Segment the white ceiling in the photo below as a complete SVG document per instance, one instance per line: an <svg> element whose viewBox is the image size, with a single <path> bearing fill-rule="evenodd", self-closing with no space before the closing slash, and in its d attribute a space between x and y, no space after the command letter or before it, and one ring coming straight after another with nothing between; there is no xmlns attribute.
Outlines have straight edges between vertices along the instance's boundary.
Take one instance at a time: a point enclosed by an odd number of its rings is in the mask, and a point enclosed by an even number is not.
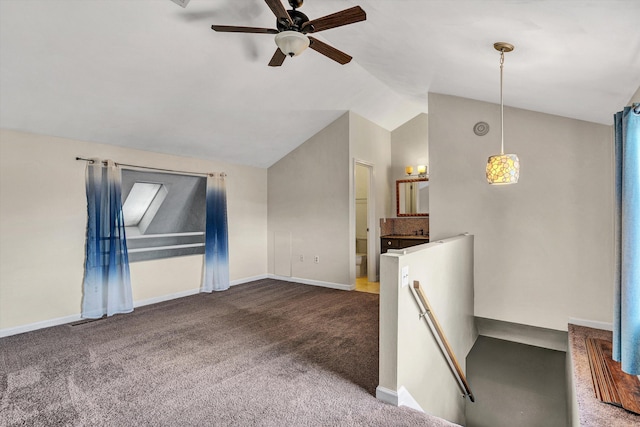
<svg viewBox="0 0 640 427"><path fill-rule="evenodd" d="M499 54L491 47L495 41L508 41L517 47L505 57L505 105L601 123L610 124L613 113L625 105L640 85L640 0L307 0L300 10L313 19L359 4L367 13L367 21L318 33L316 37L355 57L351 63L342 66L309 49L276 69L266 66L275 50L273 35L214 33L210 24L275 27L275 18L263 0L192 0L185 10L168 0L0 0L0 127L263 167L268 167L349 109L391 131L427 108L427 92L435 92L499 103Z"/></svg>

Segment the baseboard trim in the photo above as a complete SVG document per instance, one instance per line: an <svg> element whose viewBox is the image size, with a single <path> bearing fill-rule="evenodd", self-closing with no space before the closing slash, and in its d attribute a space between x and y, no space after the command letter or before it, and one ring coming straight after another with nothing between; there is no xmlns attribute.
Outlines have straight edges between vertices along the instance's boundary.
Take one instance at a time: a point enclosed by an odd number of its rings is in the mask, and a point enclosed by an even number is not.
<svg viewBox="0 0 640 427"><path fill-rule="evenodd" d="M196 288L176 293L159 296L144 300L134 302L134 308L145 306L171 300L189 296L194 295L200 293L200 288ZM267 278L267 275L261 275L235 280L230 282L230 286L235 286Z"/></svg>
<svg viewBox="0 0 640 427"><path fill-rule="evenodd" d="M19 334L75 322L83 319L79 313L73 315L56 318L8 328L0 329L0 338ZM194 295L200 293L200 288L196 288L180 292L155 297L142 300L134 301L134 308L141 307L180 298ZM235 280L230 282L230 286L234 286L250 282L267 278L269 275L264 275L254 276Z"/></svg>
<svg viewBox="0 0 640 427"><path fill-rule="evenodd" d="M398 394L397 392L379 385L376 389L376 398L386 403L396 406L398 406Z"/></svg>
<svg viewBox="0 0 640 427"><path fill-rule="evenodd" d="M269 278L269 275L265 274L261 274L263 275L251 276L253 277L248 277L241 279L234 280L230 282L230 286L234 286L251 282L259 280L261 280Z"/></svg>
<svg viewBox="0 0 640 427"><path fill-rule="evenodd" d="M612 323L581 319L573 318L569 318L568 324L573 324L578 326L589 327L589 328L605 330L609 331L613 331L613 325Z"/></svg>
<svg viewBox="0 0 640 427"><path fill-rule="evenodd" d="M198 289L192 289L185 291L169 294L164 295L143 300L134 301L134 308L155 304L171 300L180 298L194 295L199 293L201 289L197 288Z"/></svg>
<svg viewBox="0 0 640 427"><path fill-rule="evenodd" d="M401 386L397 392L393 390L380 386L376 387L376 398L382 401L390 404L396 406L404 406L423 412L425 411L422 408L404 386Z"/></svg>
<svg viewBox="0 0 640 427"><path fill-rule="evenodd" d="M281 276L270 274L267 276L272 279L285 281L304 284L335 289L348 291L355 290L355 285L351 285L328 282L314 280L295 277Z"/></svg>
<svg viewBox="0 0 640 427"><path fill-rule="evenodd" d="M0 329L0 338L10 336L42 329L61 325L74 322L81 320L80 314L73 314L75 315L66 316L58 318L46 320L9 328Z"/></svg>

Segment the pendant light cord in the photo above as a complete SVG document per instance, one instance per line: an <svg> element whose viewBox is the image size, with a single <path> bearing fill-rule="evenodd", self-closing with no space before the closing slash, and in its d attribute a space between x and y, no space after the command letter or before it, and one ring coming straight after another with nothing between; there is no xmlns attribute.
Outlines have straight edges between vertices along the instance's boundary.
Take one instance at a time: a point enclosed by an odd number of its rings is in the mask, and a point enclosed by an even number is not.
<svg viewBox="0 0 640 427"><path fill-rule="evenodd" d="M505 154L504 153L504 116L503 93L503 75L504 53L504 49L501 49L500 60L500 93L501 115L501 155Z"/></svg>

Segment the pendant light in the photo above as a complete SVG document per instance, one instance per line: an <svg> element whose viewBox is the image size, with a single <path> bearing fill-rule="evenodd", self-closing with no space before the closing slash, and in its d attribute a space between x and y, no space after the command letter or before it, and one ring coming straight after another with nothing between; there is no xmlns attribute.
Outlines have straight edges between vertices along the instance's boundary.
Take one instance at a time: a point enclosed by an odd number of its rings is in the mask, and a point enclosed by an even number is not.
<svg viewBox="0 0 640 427"><path fill-rule="evenodd" d="M504 154L504 124L503 81L503 75L504 53L514 51L514 46L508 43L502 42L494 43L494 48L500 52L500 93L501 115L501 150L500 155L494 155L489 157L486 169L486 173L487 181L491 184L497 185L506 184L513 184L518 183L520 162L517 154Z"/></svg>

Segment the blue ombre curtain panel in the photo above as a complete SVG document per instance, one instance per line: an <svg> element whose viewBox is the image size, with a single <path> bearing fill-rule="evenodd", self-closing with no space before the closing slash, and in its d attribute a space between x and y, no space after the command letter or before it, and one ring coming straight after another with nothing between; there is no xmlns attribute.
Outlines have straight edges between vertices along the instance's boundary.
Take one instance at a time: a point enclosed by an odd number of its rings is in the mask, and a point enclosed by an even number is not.
<svg viewBox="0 0 640 427"><path fill-rule="evenodd" d="M85 267L82 306L82 318L99 318L105 315L109 316L114 314L131 312L133 308L129 266L121 199L121 176L119 167L111 160L106 161L106 166L101 160L96 159L87 163L86 176L86 189L88 213Z"/></svg>
<svg viewBox="0 0 640 427"><path fill-rule="evenodd" d="M640 375L640 103L632 107L628 107L614 116L615 126L615 166L616 222L615 226L616 268L613 343L613 359L621 363L621 367L624 372L635 375Z"/></svg>
<svg viewBox="0 0 640 427"><path fill-rule="evenodd" d="M224 172L217 174L209 174L207 178L206 197L206 217L205 240L204 271L201 292L223 291L230 287L229 276L228 237L226 188Z"/></svg>

